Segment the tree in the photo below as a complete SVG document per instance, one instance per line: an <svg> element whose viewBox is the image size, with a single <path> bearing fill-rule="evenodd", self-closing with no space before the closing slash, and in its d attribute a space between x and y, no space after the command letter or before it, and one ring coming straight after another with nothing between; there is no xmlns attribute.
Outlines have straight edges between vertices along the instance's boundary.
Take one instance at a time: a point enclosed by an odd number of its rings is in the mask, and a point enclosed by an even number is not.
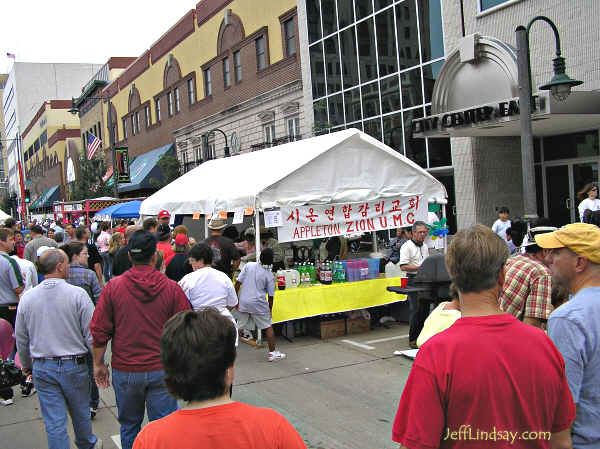
<svg viewBox="0 0 600 449"><path fill-rule="evenodd" d="M164 154L162 155L157 164L159 167L162 174L162 180L160 180L152 177L149 181L150 184L157 189L159 189L167 185L176 179L181 175L181 169L179 161L176 156Z"/></svg>
<svg viewBox="0 0 600 449"><path fill-rule="evenodd" d="M104 196L112 196L113 190L111 186L107 186L102 179L106 172L106 166L104 160L104 153L98 152L90 161L85 154L79 154L78 163L79 168L76 179L71 185L71 192L70 199L74 201Z"/></svg>
<svg viewBox="0 0 600 449"><path fill-rule="evenodd" d="M328 132L332 125L327 119L327 109L326 100L323 99L314 103L313 107L314 113L314 121L313 125L312 130L313 135L316 136L324 134Z"/></svg>

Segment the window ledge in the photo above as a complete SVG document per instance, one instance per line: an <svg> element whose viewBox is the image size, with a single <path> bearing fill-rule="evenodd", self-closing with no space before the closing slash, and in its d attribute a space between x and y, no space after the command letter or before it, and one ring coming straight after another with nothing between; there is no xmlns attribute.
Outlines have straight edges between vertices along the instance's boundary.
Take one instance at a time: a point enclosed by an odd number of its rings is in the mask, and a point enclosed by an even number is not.
<svg viewBox="0 0 600 449"><path fill-rule="evenodd" d="M478 19L494 13L501 10L509 7L513 5L521 2L521 0L508 0L508 1L502 4L497 5L491 8L487 9L483 11L479 11L476 15L477 20ZM479 10L481 4L479 0L478 3L478 10Z"/></svg>

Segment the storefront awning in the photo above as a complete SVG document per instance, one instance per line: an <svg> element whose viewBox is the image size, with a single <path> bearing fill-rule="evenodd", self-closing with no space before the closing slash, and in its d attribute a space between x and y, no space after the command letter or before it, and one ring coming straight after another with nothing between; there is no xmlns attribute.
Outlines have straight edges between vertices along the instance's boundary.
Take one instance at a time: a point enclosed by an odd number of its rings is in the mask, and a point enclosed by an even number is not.
<svg viewBox="0 0 600 449"><path fill-rule="evenodd" d="M163 176L159 166L158 162L162 156L170 153L174 155L174 144L170 143L151 151L138 156L130 165L130 171L131 183L119 184L118 188L119 192L126 192L147 189L154 189L157 187L150 181L154 179L159 182L163 180Z"/></svg>
<svg viewBox="0 0 600 449"><path fill-rule="evenodd" d="M35 209L52 207L53 203L59 199L60 193L60 185L56 185L52 187L43 191L43 192L29 207L29 209Z"/></svg>

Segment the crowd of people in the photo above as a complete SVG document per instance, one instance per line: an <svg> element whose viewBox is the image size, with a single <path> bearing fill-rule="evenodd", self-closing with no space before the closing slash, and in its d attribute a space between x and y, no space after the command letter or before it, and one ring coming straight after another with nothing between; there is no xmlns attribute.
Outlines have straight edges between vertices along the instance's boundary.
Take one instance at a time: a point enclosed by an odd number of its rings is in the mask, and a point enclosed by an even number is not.
<svg viewBox="0 0 600 449"><path fill-rule="evenodd" d="M261 258L256 261L255 230L251 228L242 235L243 243L234 243L225 220L215 217L209 223L210 236L196 243L183 225L172 228L168 211L160 211L158 219L148 218L139 225L132 222L102 223L89 227L56 222L52 233L35 223L27 227L27 241L21 226L9 218L0 229L0 316L16 334L3 358L17 359L23 371L22 396L38 393L49 448L68 448L67 415L71 417L77 447L87 449L103 447L91 427L99 404L99 388L114 387L123 449L207 447L305 448L297 431L277 412L232 401L234 366L241 329L266 331L269 362L286 358L276 347L271 315L276 290L272 270L281 254L272 236L261 234ZM448 299L430 310L430 304L409 294L409 345L420 349L401 396L391 438L406 448L459 447L494 432L494 439L520 441L514 447L597 447L600 443L600 302L600 228L590 223L576 223L557 229L544 218L530 225L510 220L508 208L500 208L498 220L491 229L479 224L458 232L452 239L444 260L452 282ZM391 243L389 259L409 275L409 287L429 254L427 223L419 221L401 230ZM13 388L0 390L2 405L13 404ZM111 371L105 355L111 342ZM145 411L150 423L142 429ZM187 403L178 411L177 398ZM535 432L536 438L526 438L527 432Z"/></svg>

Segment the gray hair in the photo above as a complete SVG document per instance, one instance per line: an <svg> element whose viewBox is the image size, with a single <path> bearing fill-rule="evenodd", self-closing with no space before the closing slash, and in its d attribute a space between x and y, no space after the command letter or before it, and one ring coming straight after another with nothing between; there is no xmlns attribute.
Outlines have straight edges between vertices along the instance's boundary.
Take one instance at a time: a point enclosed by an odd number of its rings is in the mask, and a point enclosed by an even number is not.
<svg viewBox="0 0 600 449"><path fill-rule="evenodd" d="M64 235L63 233L59 231L60 232L55 232L54 239L57 243L62 243L64 240Z"/></svg>
<svg viewBox="0 0 600 449"><path fill-rule="evenodd" d="M412 226L412 231L413 233L416 232L417 227L422 226L426 228L428 228L427 224L425 222L421 221L416 221Z"/></svg>
<svg viewBox="0 0 600 449"><path fill-rule="evenodd" d="M42 254L38 260L38 266L40 273L46 275L51 274L55 272L58 264L64 262L68 259L66 255L62 250L56 248L52 248L47 250Z"/></svg>
<svg viewBox="0 0 600 449"><path fill-rule="evenodd" d="M459 291L463 293L479 292L491 289L498 281L498 277L509 256L509 251L505 241L487 227L478 224L466 229L459 231L453 238L448 248L446 263L450 276Z"/></svg>

